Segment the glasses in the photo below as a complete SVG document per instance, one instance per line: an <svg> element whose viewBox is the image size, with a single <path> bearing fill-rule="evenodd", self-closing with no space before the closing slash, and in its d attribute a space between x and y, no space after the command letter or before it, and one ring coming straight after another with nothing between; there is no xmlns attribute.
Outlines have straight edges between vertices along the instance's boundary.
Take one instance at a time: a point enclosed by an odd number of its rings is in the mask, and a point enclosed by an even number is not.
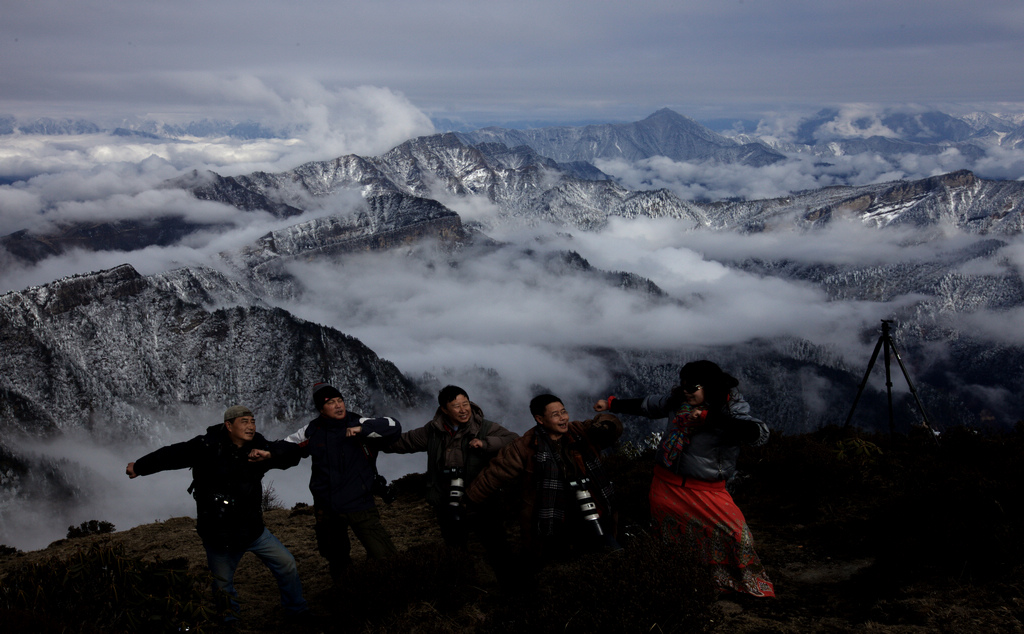
<svg viewBox="0 0 1024 634"><path fill-rule="evenodd" d="M686 384L681 386L682 391L691 394L696 392L702 389L702 385L698 384Z"/></svg>

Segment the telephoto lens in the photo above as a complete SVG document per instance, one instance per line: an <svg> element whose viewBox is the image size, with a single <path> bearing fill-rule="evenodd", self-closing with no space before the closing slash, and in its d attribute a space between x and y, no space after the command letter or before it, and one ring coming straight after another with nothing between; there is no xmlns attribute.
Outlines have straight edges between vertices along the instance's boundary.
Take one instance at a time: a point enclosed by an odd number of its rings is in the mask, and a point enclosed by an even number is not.
<svg viewBox="0 0 1024 634"><path fill-rule="evenodd" d="M462 520L462 507L461 502L465 492L464 483L462 476L462 470L457 468L451 468L444 472L450 476L449 495L449 514L452 520L456 522Z"/></svg>
<svg viewBox="0 0 1024 634"><path fill-rule="evenodd" d="M576 499L585 522L592 527L598 537L605 535L599 521L599 515L596 504L593 500L592 495L586 487L589 483L589 479L583 477L582 479L569 482L570 487L575 490Z"/></svg>

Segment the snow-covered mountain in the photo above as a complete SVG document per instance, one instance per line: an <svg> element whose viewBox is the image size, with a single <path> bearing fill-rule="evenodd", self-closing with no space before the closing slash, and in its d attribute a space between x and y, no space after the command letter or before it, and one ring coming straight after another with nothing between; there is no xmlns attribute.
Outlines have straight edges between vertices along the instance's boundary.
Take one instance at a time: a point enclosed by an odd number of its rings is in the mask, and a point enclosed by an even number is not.
<svg viewBox="0 0 1024 634"><path fill-rule="evenodd" d="M858 187L837 187L825 188L778 199L723 203L705 206L704 217L713 218L708 225L715 228L754 231L800 227L824 226L837 219L853 219L875 227L913 226L922 229L940 226L953 227L970 233L1016 235L1024 230L1024 183L1017 181L997 181L981 179L967 170L914 181L898 181Z"/></svg>
<svg viewBox="0 0 1024 634"><path fill-rule="evenodd" d="M78 118L57 119L46 117L31 119L20 118L9 115L0 115L0 135L17 133L37 135L60 136L108 133L117 136L134 136L151 139L166 139L196 137L226 137L243 140L281 138L288 136L289 131L277 129L256 121L238 121L205 119L178 124L152 120L126 119L112 128L106 128L90 120Z"/></svg>
<svg viewBox="0 0 1024 634"><path fill-rule="evenodd" d="M487 128L458 135L468 143L498 142L510 147L526 145L543 155L559 161L583 161L592 162L598 159L624 159L630 161L662 156L679 161L711 161L761 166L783 160L784 156L759 143L739 143L714 132L691 119L666 108L658 111L641 121L625 124L598 124L579 127L558 127L523 130Z"/></svg>
<svg viewBox="0 0 1024 634"><path fill-rule="evenodd" d="M731 138L742 143L762 142L775 150L789 155L810 154L821 157L872 155L888 159L910 156L936 156L954 152L970 164L984 158L993 147L1018 149L1024 129L1024 119L1019 115L996 115L980 112L957 117L937 111L909 112L894 110L873 111L861 109L826 108L801 120L790 130L774 130L771 134L761 135L755 132L737 134Z"/></svg>
<svg viewBox="0 0 1024 634"><path fill-rule="evenodd" d="M97 134L103 132L99 125L87 120L67 118L63 119L39 118L31 121L21 122L10 116L0 119L0 134L11 134L16 131L24 134L47 135L70 135Z"/></svg>
<svg viewBox="0 0 1024 634"><path fill-rule="evenodd" d="M346 225L346 238L331 242L355 244L357 226L366 235L382 236L416 224L421 232L434 225L422 222L456 214L449 206L476 197L494 205L497 213L467 222L467 227L486 231L497 225L535 225L543 221L586 230L604 227L611 218L674 218L683 230L706 228L751 231L827 224L835 217L854 217L874 226L948 224L973 232L1017 233L1022 230L1021 212L1024 187L1020 182L984 180L966 171L917 181L812 190L777 199L707 203L687 201L666 189L631 191L594 168L584 169L578 164L558 163L525 146L512 148L493 142L469 146L460 135L446 134L414 138L377 157L345 156L328 161L310 162L280 173L259 172L231 177L195 172L166 183L165 187L188 189L197 199L221 203L245 211L264 211L282 220L334 204L330 196L349 190L358 192L366 201L351 217L333 220L335 231ZM63 226L58 234L40 235L19 232L0 238L0 245L17 258L32 262L74 248L102 250L139 248L148 244L167 245L209 225L188 222L176 216Z"/></svg>
<svg viewBox="0 0 1024 634"><path fill-rule="evenodd" d="M232 404L245 403L266 420L300 421L311 409L309 387L326 378L342 390L353 409L408 407L418 394L414 385L392 364L380 358L359 341L329 328L299 320L282 310L249 304L213 310L190 300L203 294L202 288L217 289L218 302L227 299L222 289L230 286L214 273L195 268L147 278L126 265L114 269L62 279L49 284L0 296L0 338L5 352L0 359L0 429L6 438L12 433L45 436L76 430L91 430L107 438L148 437L156 426L188 420L191 412L202 408L216 412Z"/></svg>

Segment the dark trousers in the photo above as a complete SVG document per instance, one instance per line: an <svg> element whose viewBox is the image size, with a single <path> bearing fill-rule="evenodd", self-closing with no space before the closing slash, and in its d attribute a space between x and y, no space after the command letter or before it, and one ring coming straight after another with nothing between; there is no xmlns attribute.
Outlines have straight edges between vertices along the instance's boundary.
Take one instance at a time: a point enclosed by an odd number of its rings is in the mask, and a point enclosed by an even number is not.
<svg viewBox="0 0 1024 634"><path fill-rule="evenodd" d="M513 582L516 574L513 556L509 547L503 514L503 507L499 504L490 502L474 506L472 512L461 507L458 515L454 514L449 506L436 506L435 509L441 533L446 545L453 548L466 549L471 534L481 543L485 552L485 559L492 569L502 587Z"/></svg>
<svg viewBox="0 0 1024 634"><path fill-rule="evenodd" d="M335 513L319 507L315 507L315 531L317 539L318 550L322 556L328 560L332 576L336 577L346 569L350 563L351 544L348 532L349 527L367 551L368 557L376 559L386 558L398 553L389 534L381 523L378 510L375 508L343 514Z"/></svg>

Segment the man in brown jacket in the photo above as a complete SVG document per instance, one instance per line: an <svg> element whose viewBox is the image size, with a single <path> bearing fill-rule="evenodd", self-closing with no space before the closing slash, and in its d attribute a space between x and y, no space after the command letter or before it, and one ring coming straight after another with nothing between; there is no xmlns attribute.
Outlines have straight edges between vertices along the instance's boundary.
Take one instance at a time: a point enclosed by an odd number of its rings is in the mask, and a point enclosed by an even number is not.
<svg viewBox="0 0 1024 634"><path fill-rule="evenodd" d="M496 500L467 512L463 499L464 491L498 451L519 436L496 423L485 419L481 408L471 402L465 390L458 386L448 385L438 395L439 406L432 420L422 427L404 433L392 444L382 449L386 453L404 453L427 452L428 500L436 511L441 533L447 545L459 548L466 548L471 530L484 546L487 558L500 580L504 581L509 557L502 510Z"/></svg>
<svg viewBox="0 0 1024 634"><path fill-rule="evenodd" d="M622 435L622 424L616 416L604 412L590 421L571 421L560 398L545 393L531 400L530 409L537 425L502 450L479 475L466 493L472 503L482 503L504 486L520 480L522 495L522 531L524 542L539 562L553 556L566 556L578 551L613 551L621 548L615 540L614 499L613 485L601 466L600 451L612 445Z"/></svg>

